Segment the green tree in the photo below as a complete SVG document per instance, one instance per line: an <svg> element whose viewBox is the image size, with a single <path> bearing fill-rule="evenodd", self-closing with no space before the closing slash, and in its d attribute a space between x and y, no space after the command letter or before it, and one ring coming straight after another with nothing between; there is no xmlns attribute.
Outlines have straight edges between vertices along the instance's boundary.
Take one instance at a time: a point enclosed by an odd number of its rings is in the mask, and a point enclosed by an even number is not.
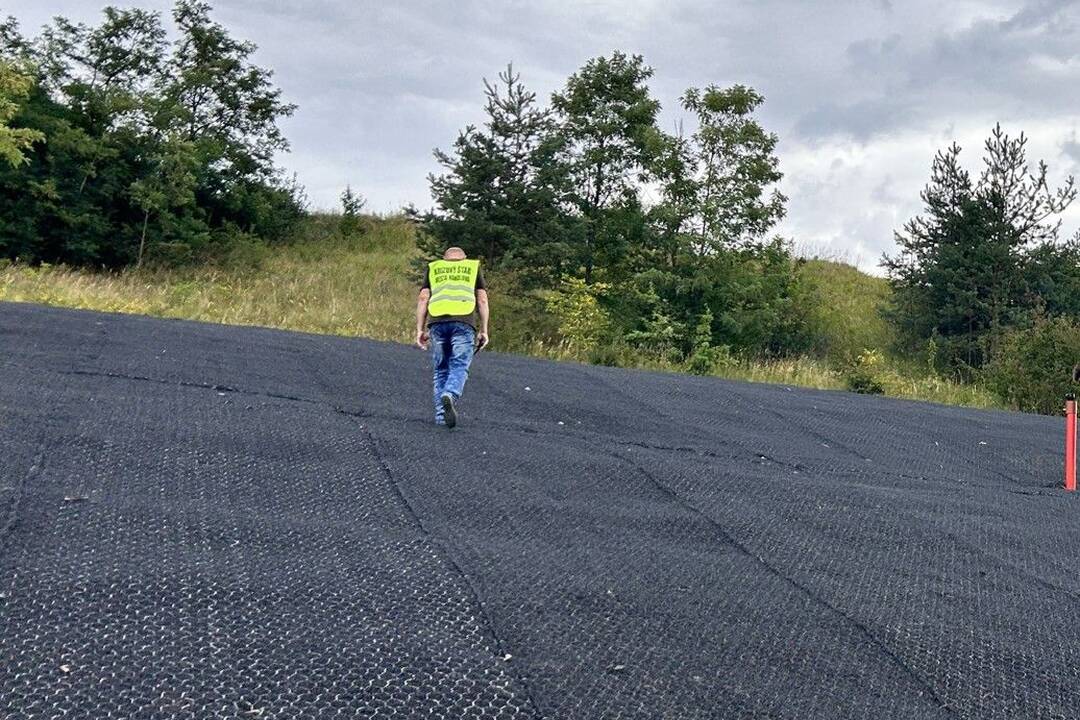
<svg viewBox="0 0 1080 720"><path fill-rule="evenodd" d="M1050 317L1063 317L1080 318L1080 231L1063 243L1044 242L1031 249L1027 256L1029 298L1040 314Z"/></svg>
<svg viewBox="0 0 1080 720"><path fill-rule="evenodd" d="M647 219L650 229L639 257L642 268L664 267L675 272L681 265L693 260L694 219L699 215L701 183L698 178L698 160L694 143L683 134L681 128L678 134L664 137L655 162L656 173L662 199L648 210Z"/></svg>
<svg viewBox="0 0 1080 720"><path fill-rule="evenodd" d="M142 266L147 244L147 233L151 216L156 215L162 220L158 234L158 242L168 242L175 233L170 233L170 222L179 211L185 210L195 205L195 184L198 161L192 143L173 138L165 141L159 148L155 169L131 184L130 191L133 200L143 212L142 224L135 266Z"/></svg>
<svg viewBox="0 0 1080 720"><path fill-rule="evenodd" d="M647 83L653 72L640 56L615 52L612 56L592 59L569 78L564 89L552 96L552 104L557 116L559 135L572 183L571 201L585 223L577 260L586 283L591 283L598 265L609 280L618 280L633 247L644 243L645 215L640 196L642 183L654 178L657 163L668 145L656 124L660 103L651 96Z"/></svg>
<svg viewBox="0 0 1080 720"><path fill-rule="evenodd" d="M341 230L346 236L358 233L360 229L360 215L366 202L363 197L353 191L351 186L347 185L340 198L342 206Z"/></svg>
<svg viewBox="0 0 1080 720"><path fill-rule="evenodd" d="M39 62L44 71L43 82L52 93L64 97L67 108L75 115L74 124L99 146L97 152L88 153L81 168L80 192L84 191L88 182L97 177L102 162L115 163L119 156L112 149L121 142L127 142L149 123L145 113L155 79L161 71L165 50L165 31L157 14L138 9L122 10L106 6L101 24L95 27L72 23L61 17L55 18L53 26L46 28L37 44Z"/></svg>
<svg viewBox="0 0 1080 720"><path fill-rule="evenodd" d="M275 153L287 150L289 146L278 125L280 120L291 115L297 106L282 101L281 91L272 84L272 71L253 64L250 60L257 48L256 44L233 38L223 26L212 20L210 4L196 0L179 0L172 13L179 33L160 85L165 100L158 121L178 130L185 140L195 143L217 163L227 163L223 174L234 177L272 177L275 173L272 159Z"/></svg>
<svg viewBox="0 0 1080 720"><path fill-rule="evenodd" d="M494 82L484 81L487 118L483 127L468 126L459 134L451 153L436 149L435 156L446 172L428 177L437 208L422 214L412 209L412 216L422 223L418 243L426 256L438 256L446 246L456 245L498 268L522 270L524 279L554 283L567 262L574 225L563 209L567 180L566 168L557 157L558 146L550 111L537 106L535 94L526 89L510 65Z"/></svg>
<svg viewBox="0 0 1080 720"><path fill-rule="evenodd" d="M646 353L670 362L677 362L686 354L688 338L687 333L687 324L673 317L671 307L652 285L643 286L634 287L635 300L641 309L630 329L624 333L625 340L632 346Z"/></svg>
<svg viewBox="0 0 1080 720"><path fill-rule="evenodd" d="M719 368L732 363L733 359L730 353L730 348L725 345L713 346L713 316L710 308L706 307L704 311L698 319L694 332L692 350L687 359L687 369L694 374L707 375Z"/></svg>
<svg viewBox="0 0 1080 720"><path fill-rule="evenodd" d="M105 7L101 24L93 27L81 23L74 24L62 17L55 18L52 26L46 27L35 45L46 84L50 90L65 94L91 127L103 132L106 126L126 119L142 110L138 96L147 94L162 68L165 55L165 30L157 13L136 9L121 9Z"/></svg>
<svg viewBox="0 0 1080 720"><path fill-rule="evenodd" d="M738 85L728 88L689 89L683 96L683 109L693 114L696 130L690 135L661 136L659 157L652 167L660 189L660 201L650 208L647 240L636 258L632 284L640 289L628 295L628 307L616 316L632 318L652 318L648 299L654 291L676 326L688 330L679 337L682 350L701 358L703 318L708 317L709 344L749 352L786 352L795 349L799 339L792 299L797 267L784 240L766 237L784 213L785 197L774 188L781 176L775 151L776 135L766 132L753 116L764 99L750 88ZM643 329L640 321L631 333Z"/></svg>
<svg viewBox="0 0 1080 720"><path fill-rule="evenodd" d="M37 147L18 174L0 166L0 254L30 260L119 267L155 255L160 259L192 259L226 251L233 242L251 243L253 235L267 241L282 238L304 210L302 190L283 180L272 162L273 154L287 148L276 121L293 110L270 83L270 73L250 63L253 45L232 39L225 29L211 20L207 4L183 1L176 5L177 40L171 46L158 13L106 8L98 25L75 24L59 17L34 40L23 39L13 19L0 23L0 62L29 64L35 71L34 84L14 119L18 126L42 133L49 141Z"/></svg>
<svg viewBox="0 0 1080 720"><path fill-rule="evenodd" d="M606 340L611 332L610 321L598 299L610 288L602 283L587 285L578 278L568 277L557 291L550 294L545 301L546 309L558 320L560 336L569 348L576 350L588 350Z"/></svg>
<svg viewBox="0 0 1080 720"><path fill-rule="evenodd" d="M656 295L666 316L678 327L687 332L707 310L712 314L712 344L727 346L733 351L772 355L796 352L802 349L804 341L798 327L799 317L794 302L798 266L784 241L778 239L757 247L725 250L698 257L690 256L674 270L660 266L638 272L625 286L622 305L611 313L640 329L643 319L653 316L655 303L649 299L651 293ZM701 338L682 331L678 336L678 347L689 353Z"/></svg>
<svg viewBox="0 0 1080 720"><path fill-rule="evenodd" d="M528 270L527 281L566 294L576 278L587 287L600 283L612 291L589 296L610 323L609 338L670 359L693 353L702 362L721 353L709 351L714 345L765 352L784 351L798 337L791 305L796 266L784 241L766 237L783 214L785 198L774 187L780 176L775 150L776 136L765 131L753 116L764 99L746 86L687 91L683 109L693 113L696 129L691 135L662 133L657 126L658 101L651 97L647 83L653 73L641 57L618 53L588 61L552 99L552 111L540 108L510 67L496 84L485 82L487 122L480 128L470 126L460 133L451 152L435 152L446 172L429 178L437 207L424 214L411 210L421 227L418 244L427 257L455 244L501 270ZM660 188L660 202L653 201L653 186Z"/></svg>
<svg viewBox="0 0 1080 720"><path fill-rule="evenodd" d="M138 111L149 80L139 75L148 70L140 50L128 66L122 58L132 44L160 49L155 16L135 11L108 11L100 28L91 29L59 19L34 42L23 40L14 22L8 21L0 34L2 57L32 64L37 70L35 86L20 113L20 125L42 132L49 140L31 158L31 162L17 175L0 172L0 219L0 248L8 255L25 259L85 263L122 264L130 259L134 241L129 225L135 214L127 189L138 174L142 144L138 137L145 124Z"/></svg>
<svg viewBox="0 0 1080 720"><path fill-rule="evenodd" d="M283 101L281 91L272 84L273 72L250 62L257 45L233 38L226 28L212 20L210 4L196 0L178 0L172 14L179 33L158 88L162 101L154 123L169 135L175 135L193 144L201 157L197 196L199 205L222 226L230 225L271 240L282 239L303 211L303 199L293 186L283 180L273 162L276 153L288 151L289 145L277 123L294 112L297 106Z"/></svg>
<svg viewBox="0 0 1080 720"><path fill-rule="evenodd" d="M1068 279L1043 264L1061 257L1055 248L1060 225L1058 217L1077 196L1071 176L1059 189L1049 188L1046 163L1040 162L1035 172L1029 172L1024 134L1012 139L997 125L985 145L984 169L976 181L959 164L960 147L955 144L935 156L929 184L922 194L926 213L911 220L896 237L900 253L882 258L895 294L890 316L899 330L901 343L913 348L923 346L930 337L938 338L945 365L967 375L987 361L995 338L1008 328L1029 325L1040 308L1040 298L1033 292L1040 282L1061 282Z"/></svg>
<svg viewBox="0 0 1080 720"><path fill-rule="evenodd" d="M44 141L45 137L40 131L29 128L11 127L9 124L19 111L20 105L29 95L34 82L31 75L22 71L12 63L0 60L0 159L14 168L29 162L24 153L30 149L34 143Z"/></svg>
<svg viewBox="0 0 1080 720"><path fill-rule="evenodd" d="M698 223L699 251L716 250L759 241L784 217L786 197L773 187L782 178L775 150L778 139L776 135L765 131L753 115L765 99L752 88L740 84L725 89L709 86L703 90L688 88L682 99L683 107L694 114L698 126L693 135L698 171L696 214Z"/></svg>

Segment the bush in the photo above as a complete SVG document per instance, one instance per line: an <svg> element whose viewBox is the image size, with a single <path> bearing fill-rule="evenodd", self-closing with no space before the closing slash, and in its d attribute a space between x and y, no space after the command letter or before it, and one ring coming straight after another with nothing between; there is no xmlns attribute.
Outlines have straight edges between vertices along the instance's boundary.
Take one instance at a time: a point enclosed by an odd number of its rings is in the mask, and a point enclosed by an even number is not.
<svg viewBox="0 0 1080 720"><path fill-rule="evenodd" d="M796 298L797 264L783 241L778 240L762 246L754 245L737 249L722 249L687 258L671 268L664 263L652 263L618 285L612 316L626 329L625 337L630 344L675 362L695 353L695 325L707 309L712 315L710 344L726 346L738 354L790 355L800 352L808 345Z"/></svg>
<svg viewBox="0 0 1080 720"><path fill-rule="evenodd" d="M693 349L693 337L689 334L687 324L676 319L673 315L673 308L657 291L651 283L641 285L643 276L638 276L636 285L624 285L619 287L619 301L615 316L622 320L621 340L639 355L646 356L663 363L680 363Z"/></svg>
<svg viewBox="0 0 1080 720"><path fill-rule="evenodd" d="M588 286L582 280L575 278L566 278L559 291L553 293L546 299L546 308L557 320L560 333L564 342L573 349L587 351L597 346L611 332L611 324L607 314L600 304L600 298L609 287L599 282Z"/></svg>
<svg viewBox="0 0 1080 720"><path fill-rule="evenodd" d="M350 185L346 187L341 196L342 212L340 219L340 231L345 237L363 234L364 228L361 219L361 212L366 203L364 198L352 190Z"/></svg>
<svg viewBox="0 0 1080 720"><path fill-rule="evenodd" d="M1065 395L1076 390L1072 375L1074 365L1080 358L1080 323L1066 318L1041 319L1032 328L1008 332L997 345L985 373L988 385L1003 401L1016 410L1045 414L1056 414L1060 409Z"/></svg>
<svg viewBox="0 0 1080 720"><path fill-rule="evenodd" d="M625 367L632 366L630 352L623 346L607 343L603 343L595 346L588 351L585 358L589 364L611 367Z"/></svg>
<svg viewBox="0 0 1080 720"><path fill-rule="evenodd" d="M705 311L700 317L695 329L693 349L686 363L686 367L689 372L700 375L709 375L721 368L731 366L735 361L731 354L729 346L724 345L712 346L712 333L713 315L707 307Z"/></svg>
<svg viewBox="0 0 1080 720"><path fill-rule="evenodd" d="M234 227L227 227L214 233L215 241L215 251L208 261L221 267L237 270L256 269L260 267L270 254L270 250L261 238L241 231Z"/></svg>
<svg viewBox="0 0 1080 720"><path fill-rule="evenodd" d="M643 323L643 329L630 331L624 336L627 343L641 353L665 362L678 362L684 357L683 344L686 331L685 325L675 320L666 312L656 309Z"/></svg>
<svg viewBox="0 0 1080 720"><path fill-rule="evenodd" d="M737 364L737 359L732 354L729 347L724 345L696 349L688 359L686 365L688 371L693 374L702 375L714 374L719 370L732 367Z"/></svg>
<svg viewBox="0 0 1080 720"><path fill-rule="evenodd" d="M865 349L857 358L845 374L845 384L850 391L862 394L872 394L879 395L885 393L883 378L885 359L878 350Z"/></svg>
<svg viewBox="0 0 1080 720"><path fill-rule="evenodd" d="M491 269L482 265L493 315L492 326L493 333L491 349L498 351L540 355L548 357L561 356L560 350L562 346L558 319L546 309L547 301L544 293L523 290L519 274L510 271ZM402 224L410 233L408 243L412 244L411 228L406 224Z"/></svg>
<svg viewBox="0 0 1080 720"><path fill-rule="evenodd" d="M0 162L0 254L11 259L115 269L134 264L183 265L231 255L246 263L258 253L248 240L275 244L289 239L306 213L307 199L294 177L290 182L274 165L275 156L288 145L277 123L294 112L270 81L271 73L251 63L255 45L235 39L210 17L210 6L203 1L177 4L174 31L165 28L156 12L109 8L99 26L74 25L59 16L37 39L22 39L15 23L1 23L0 67L16 56L25 56L32 79L27 93L16 83L17 107L3 101L0 141L15 134L15 163ZM233 227L245 235L239 241Z"/></svg>

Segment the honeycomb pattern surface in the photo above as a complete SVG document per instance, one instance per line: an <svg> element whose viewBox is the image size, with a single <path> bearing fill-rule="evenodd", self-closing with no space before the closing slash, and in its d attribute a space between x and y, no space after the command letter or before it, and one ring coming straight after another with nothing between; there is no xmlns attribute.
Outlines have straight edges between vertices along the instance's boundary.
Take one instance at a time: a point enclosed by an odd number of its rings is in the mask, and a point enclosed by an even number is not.
<svg viewBox="0 0 1080 720"><path fill-rule="evenodd" d="M426 358L413 348L368 341L0 303L0 719L121 718L581 718L895 718L1080 719L1080 500L1061 492L1061 420L782 387L552 363L491 353L479 354L452 433L430 425Z"/></svg>

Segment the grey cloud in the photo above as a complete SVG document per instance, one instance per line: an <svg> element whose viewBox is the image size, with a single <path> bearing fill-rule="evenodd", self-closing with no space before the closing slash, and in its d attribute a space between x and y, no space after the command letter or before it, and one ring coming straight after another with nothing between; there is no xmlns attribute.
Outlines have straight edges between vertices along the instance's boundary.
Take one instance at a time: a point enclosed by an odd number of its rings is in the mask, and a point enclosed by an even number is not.
<svg viewBox="0 0 1080 720"><path fill-rule="evenodd" d="M886 96L858 102L843 106L835 103L824 103L803 116L793 128L797 134L812 141L840 134L847 135L863 142L877 133L884 133L904 126L911 121L910 109L903 99L890 96Z"/></svg>
<svg viewBox="0 0 1080 720"><path fill-rule="evenodd" d="M1072 171L1076 173L1080 172L1080 143L1074 130L1069 138L1062 142L1061 148L1062 154L1071 164Z"/></svg>
<svg viewBox="0 0 1080 720"><path fill-rule="evenodd" d="M670 129L680 116L676 100L689 85L748 83L766 95L761 121L780 136L781 165L800 178L783 188L792 198L783 232L806 239L837 238L863 248L889 245L892 218L913 208L931 158L923 148L910 158L907 172L861 167L856 181L814 159L819 149L844 154L844 148L868 148L890 137L933 134L943 147L951 138L944 129L1036 117L1066 121L1080 113L1078 37L1080 4L1063 0L985 0L960 6L935 0L854 0L723 2L696 0L466 0L452 2L351 0L215 0L215 16L238 36L258 43L257 62L272 69L287 99L299 105L296 115L283 122L294 151L280 161L298 174L318 207L333 206L347 181L367 196L376 210L389 211L405 203L430 204L425 176L437 168L431 150L450 146L462 126L483 121L482 82L511 62L543 100L587 59L619 49L643 54L656 71L651 87L664 106L662 121ZM99 15L98 5L76 0L7 0L3 5L31 32L55 13L90 22ZM1076 138L1057 137L1063 155L1079 163ZM169 0L113 0L119 4L134 3L168 12Z"/></svg>
<svg viewBox="0 0 1080 720"><path fill-rule="evenodd" d="M900 196L896 191L892 177L887 175L881 182L874 186L871 192L871 197L875 200L887 205L892 205L909 200L909 198Z"/></svg>
<svg viewBox="0 0 1080 720"><path fill-rule="evenodd" d="M1069 63L1079 58L1076 27L1080 19L1080 10L1075 3L1058 1L1030 3L1001 18L979 18L957 31L938 30L928 36L920 32L893 32L883 37L857 40L846 47L847 76L859 98L843 103L826 99L795 122L795 131L809 138L845 134L862 141L905 125L909 127L971 113L984 114L987 124L1032 110L1053 114L1080 110L1080 96L1064 90L1080 79L1080 71ZM1039 58L1060 64L1061 72L1038 65Z"/></svg>
<svg viewBox="0 0 1080 720"><path fill-rule="evenodd" d="M1076 18L1070 18L1067 12L1074 4L1074 0L1034 0L1024 5L1017 13L1002 23L1003 27L1011 29L1025 29L1070 26Z"/></svg>

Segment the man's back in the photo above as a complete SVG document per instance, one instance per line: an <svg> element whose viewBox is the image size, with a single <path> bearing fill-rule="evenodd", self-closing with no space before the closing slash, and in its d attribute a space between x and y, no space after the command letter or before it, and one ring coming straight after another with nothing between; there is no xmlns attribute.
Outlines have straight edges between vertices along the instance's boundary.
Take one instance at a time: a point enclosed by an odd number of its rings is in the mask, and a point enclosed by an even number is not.
<svg viewBox="0 0 1080 720"><path fill-rule="evenodd" d="M416 316L416 343L419 348L431 350L436 424L454 427L457 422L456 402L460 399L476 347L484 347L488 342L489 307L486 288L479 261L468 259L460 248L449 248L442 259L430 262L418 298Z"/></svg>

